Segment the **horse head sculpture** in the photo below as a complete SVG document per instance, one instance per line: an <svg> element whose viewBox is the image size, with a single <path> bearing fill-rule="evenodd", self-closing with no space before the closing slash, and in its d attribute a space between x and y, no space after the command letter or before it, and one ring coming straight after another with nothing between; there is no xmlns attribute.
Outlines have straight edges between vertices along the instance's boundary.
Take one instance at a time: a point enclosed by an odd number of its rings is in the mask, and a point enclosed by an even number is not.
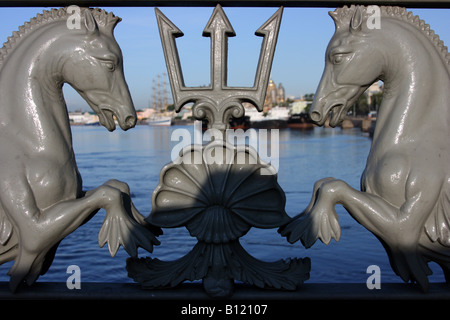
<svg viewBox="0 0 450 320"><path fill-rule="evenodd" d="M103 23L97 23L90 10L84 10L84 27L77 32L71 30L68 37L58 44L66 53L71 62L63 65L62 74L64 81L70 84L88 103L93 110L98 114L100 123L110 130L115 129L114 115L117 119L120 126L124 131L135 126L136 120L135 110L123 75L123 60L121 51L113 36L113 29L120 19L111 14L107 15Z"/></svg>
<svg viewBox="0 0 450 320"><path fill-rule="evenodd" d="M333 127L341 123L347 114L348 110L371 84L382 76L380 61L382 49L369 44L373 41L372 36L378 32L365 32L367 26L363 21L367 21L367 16L364 20L362 10L358 9L353 11L353 15L347 14L343 19L335 12L330 12L330 16L334 19L336 31L327 48L326 55L326 64L324 72L315 96L316 97L310 113L312 120L322 126L330 113L331 113L330 125Z"/></svg>

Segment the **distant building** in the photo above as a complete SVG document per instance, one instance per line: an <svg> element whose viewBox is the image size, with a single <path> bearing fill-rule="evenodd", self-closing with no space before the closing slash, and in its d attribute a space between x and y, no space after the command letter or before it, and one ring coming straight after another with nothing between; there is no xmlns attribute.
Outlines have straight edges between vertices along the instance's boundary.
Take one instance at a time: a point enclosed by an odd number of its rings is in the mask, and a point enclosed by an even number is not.
<svg viewBox="0 0 450 320"><path fill-rule="evenodd" d="M376 82L374 82L368 89L367 88L368 92L377 93L382 91L382 87L377 80Z"/></svg>
<svg viewBox="0 0 450 320"><path fill-rule="evenodd" d="M375 81L367 90L367 102L370 107L372 104L372 97L374 94L381 93L383 88L383 85L380 85L379 81Z"/></svg>
<svg viewBox="0 0 450 320"><path fill-rule="evenodd" d="M299 114L303 112L305 112L305 110L308 105L308 103L312 103L309 101L303 100L300 100L293 102L291 108L291 113L294 114Z"/></svg>
<svg viewBox="0 0 450 320"><path fill-rule="evenodd" d="M69 119L70 123L75 125L90 124L95 124L99 122L99 119L97 115L89 112L69 112Z"/></svg>
<svg viewBox="0 0 450 320"><path fill-rule="evenodd" d="M137 116L138 120L144 120L149 118L153 116L153 115L156 111L155 109L151 108L146 108L139 111L137 111Z"/></svg>
<svg viewBox="0 0 450 320"><path fill-rule="evenodd" d="M77 124L81 124L85 122L85 120L84 116L82 112L70 112L69 115L69 119L71 123Z"/></svg>
<svg viewBox="0 0 450 320"><path fill-rule="evenodd" d="M270 79L267 89L266 94L264 105L264 111L267 111L273 107L285 102L285 90L282 84L280 83L277 88L277 86L273 79Z"/></svg>
<svg viewBox="0 0 450 320"><path fill-rule="evenodd" d="M278 86L277 93L277 103L278 105L285 102L285 90L281 82Z"/></svg>

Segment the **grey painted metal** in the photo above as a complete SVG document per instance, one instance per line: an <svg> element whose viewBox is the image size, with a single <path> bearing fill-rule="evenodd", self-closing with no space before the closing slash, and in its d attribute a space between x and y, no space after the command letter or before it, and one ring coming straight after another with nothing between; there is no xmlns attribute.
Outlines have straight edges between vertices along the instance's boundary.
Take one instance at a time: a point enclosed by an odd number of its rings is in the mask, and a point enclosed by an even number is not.
<svg viewBox="0 0 450 320"><path fill-rule="evenodd" d="M341 6L355 4L378 5L392 5L413 8L450 8L450 0L401 0L397 1L393 0L360 0L356 1L338 0L223 0L219 3L224 7L278 7L282 6L287 7L324 7L333 8ZM217 1L211 0L116 0L0 0L0 6L7 7L60 7L74 5L84 6L109 7L119 7L130 6L135 7L148 6L152 7L179 6L187 6L194 7L209 6L213 7L217 5Z"/></svg>
<svg viewBox="0 0 450 320"><path fill-rule="evenodd" d="M336 203L342 204L355 219L379 238L387 250L393 270L405 281L416 281L426 292L428 288L429 260L438 263L449 281L450 268L450 145L448 140L450 127L449 107L450 95L450 56L447 49L427 24L403 8L393 7L380 7L380 28L373 28L367 21L373 12L362 6L352 6L338 9L330 14L336 24L336 31L327 48L325 69L311 109L311 117L320 125L324 125L330 113L330 125L335 126L342 122L348 110L356 100L374 81L384 80L384 91L369 156L361 180L361 191L357 191L343 181L332 178L326 178L316 182L310 204L283 232L291 242L300 239L305 246L310 247L318 238L326 243L339 238L341 233L335 208Z"/></svg>

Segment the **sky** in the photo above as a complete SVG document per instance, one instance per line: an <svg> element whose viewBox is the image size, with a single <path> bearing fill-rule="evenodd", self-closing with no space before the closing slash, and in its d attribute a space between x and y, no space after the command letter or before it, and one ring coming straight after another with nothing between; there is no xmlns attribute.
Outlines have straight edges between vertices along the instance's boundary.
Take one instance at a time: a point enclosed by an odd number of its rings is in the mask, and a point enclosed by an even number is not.
<svg viewBox="0 0 450 320"><path fill-rule="evenodd" d="M327 13L335 8L284 8L280 30L271 73L272 80L277 84L282 83L287 96L299 97L308 93L314 93L320 80L324 66L324 59L326 47L334 32L334 23ZM167 72L153 7L128 8L124 7L103 7L107 11L111 11L123 20L115 27L115 37L123 52L125 77L136 109L151 107L153 79ZM229 38L228 69L228 86L253 86L262 38L254 35L255 31L276 12L278 8L231 8L225 7L224 10L236 33L235 37ZM214 8L210 7L200 8L161 7L160 10L184 33L183 37L176 39L186 86L197 86L208 85L210 81L210 39L201 36ZM0 8L0 42L3 43L19 26L47 8ZM411 9L412 12L428 23L446 45L450 45L450 9ZM87 104L67 83L64 87L64 94L69 111L80 110L86 111L90 110ZM170 101L172 96L168 88Z"/></svg>

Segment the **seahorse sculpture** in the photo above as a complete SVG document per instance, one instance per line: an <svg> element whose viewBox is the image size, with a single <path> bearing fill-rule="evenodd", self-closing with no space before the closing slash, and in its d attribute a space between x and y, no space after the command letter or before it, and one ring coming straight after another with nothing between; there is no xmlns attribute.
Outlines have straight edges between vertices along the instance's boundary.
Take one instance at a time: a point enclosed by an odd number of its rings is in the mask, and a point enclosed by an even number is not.
<svg viewBox="0 0 450 320"><path fill-rule="evenodd" d="M450 94L450 55L443 43L427 24L401 7L380 7L380 28L371 28L368 19L374 13L361 6L342 7L330 13L335 23L336 31L329 43L326 53L326 66L310 112L312 119L322 126L331 113L330 126L337 126L344 118L348 110L362 93L375 81L384 80L384 91L371 147L366 166L361 178L361 191L355 190L343 181L327 178L316 182L309 206L287 226L280 230L292 242L299 240L309 248L318 238L327 243L333 238L338 240L341 232L335 209L335 204L341 204L360 223L378 237L388 253L393 270L405 281L415 281L426 291L429 285L428 275L432 273L427 264L431 260L441 265L448 283L450 280L450 146L449 142L450 118L449 108Z"/></svg>
<svg viewBox="0 0 450 320"><path fill-rule="evenodd" d="M100 207L106 210L105 221L99 234L99 243L102 247L107 242L113 256L121 244L131 256L135 256L137 247L141 246L150 251L158 242L131 202L128 187L125 183L112 180L97 188L86 192L82 192L82 180L76 164L66 106L62 92L63 83L69 83L81 95L98 115L102 125L111 131L115 129L115 117L123 131L132 128L136 122L136 114L123 73L122 54L113 34L113 29L121 19L103 10L80 8L80 29L67 28L67 19L71 14L64 9L45 11L25 24L9 38L0 52L0 144L1 148L0 159L0 263L15 260L10 272L10 288L15 291L24 280L30 285L42 274L46 272L52 261L59 242L92 216Z"/></svg>

